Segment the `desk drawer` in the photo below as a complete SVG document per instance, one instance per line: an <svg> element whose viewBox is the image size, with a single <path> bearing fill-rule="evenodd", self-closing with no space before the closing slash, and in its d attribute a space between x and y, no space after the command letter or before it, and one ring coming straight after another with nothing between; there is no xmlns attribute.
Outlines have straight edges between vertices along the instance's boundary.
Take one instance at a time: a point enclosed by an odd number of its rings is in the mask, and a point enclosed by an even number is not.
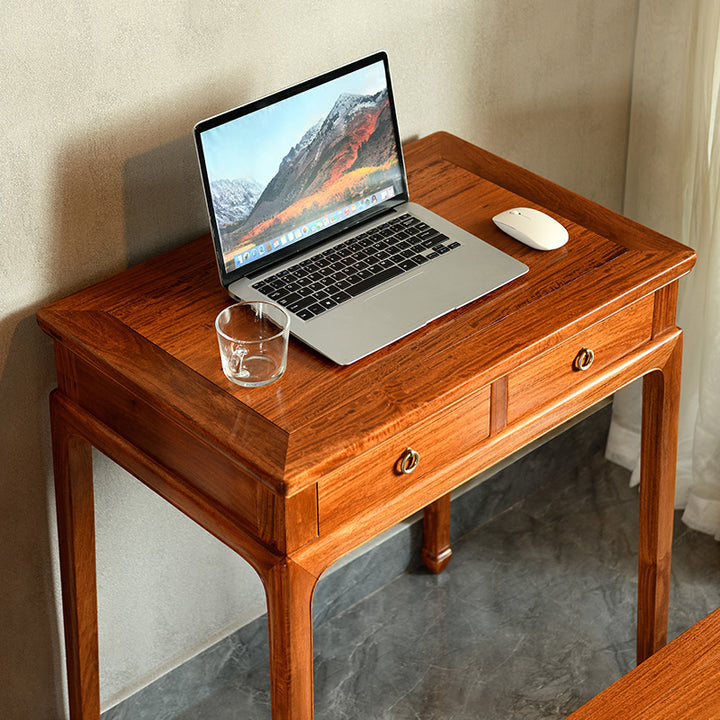
<svg viewBox="0 0 720 720"><path fill-rule="evenodd" d="M324 533L338 526L367 509L396 498L403 493L422 486L439 471L453 465L489 435L490 387L485 387L358 456L322 478L318 485L318 506L320 534ZM416 466L406 474L401 471L402 458L409 447L417 454L416 459L408 453L406 460L406 471L416 462Z"/></svg>
<svg viewBox="0 0 720 720"><path fill-rule="evenodd" d="M568 394L609 364L619 359L651 338L653 315L653 296L648 296L581 332L525 364L508 376L508 422L512 422L526 413L535 410L557 398Z"/></svg>

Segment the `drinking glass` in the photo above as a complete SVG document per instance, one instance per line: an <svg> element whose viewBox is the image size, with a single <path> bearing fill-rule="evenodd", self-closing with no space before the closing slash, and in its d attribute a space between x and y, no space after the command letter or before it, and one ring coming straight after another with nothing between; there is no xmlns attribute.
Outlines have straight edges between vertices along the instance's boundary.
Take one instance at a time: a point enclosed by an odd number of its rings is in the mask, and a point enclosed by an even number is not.
<svg viewBox="0 0 720 720"><path fill-rule="evenodd" d="M245 387L254 387L266 385L281 377L286 368L290 318L284 309L273 303L262 301L239 302L226 308L218 314L215 324L224 374L231 381Z"/></svg>

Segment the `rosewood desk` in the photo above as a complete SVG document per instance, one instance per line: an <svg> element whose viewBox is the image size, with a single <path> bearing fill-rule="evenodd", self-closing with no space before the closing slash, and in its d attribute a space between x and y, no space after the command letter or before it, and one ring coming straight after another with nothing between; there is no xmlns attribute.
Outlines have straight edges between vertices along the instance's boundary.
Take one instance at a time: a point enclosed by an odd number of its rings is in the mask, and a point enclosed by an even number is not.
<svg viewBox="0 0 720 720"><path fill-rule="evenodd" d="M58 389L50 397L70 701L72 720L99 718L97 622L91 447L95 446L246 559L261 577L267 595L273 719L310 720L313 715L312 595L319 577L338 558L416 511L425 508L424 562L437 572L449 561L449 493L453 488L640 376L644 376L639 563L638 658L643 660L666 643L682 332L675 325L677 280L694 266L695 253L690 249L444 132L410 143L405 153L412 198L528 264L528 274L349 367L336 366L293 340L284 378L264 388L244 389L229 383L222 374L212 321L230 300L219 285L210 240L205 236L39 311L39 325L55 339ZM544 208L569 228L570 240L563 248L545 253L529 249L498 231L490 219L499 211L521 205Z"/></svg>

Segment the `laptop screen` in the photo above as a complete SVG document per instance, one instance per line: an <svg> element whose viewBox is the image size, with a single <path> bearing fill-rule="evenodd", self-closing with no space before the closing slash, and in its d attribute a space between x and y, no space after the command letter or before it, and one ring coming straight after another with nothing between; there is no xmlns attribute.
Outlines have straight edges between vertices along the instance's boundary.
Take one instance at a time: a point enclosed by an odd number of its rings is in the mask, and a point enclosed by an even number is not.
<svg viewBox="0 0 720 720"><path fill-rule="evenodd" d="M380 53L302 84L197 124L195 135L220 272L225 284L298 250L303 249L371 216L374 212L408 198L385 53Z"/></svg>

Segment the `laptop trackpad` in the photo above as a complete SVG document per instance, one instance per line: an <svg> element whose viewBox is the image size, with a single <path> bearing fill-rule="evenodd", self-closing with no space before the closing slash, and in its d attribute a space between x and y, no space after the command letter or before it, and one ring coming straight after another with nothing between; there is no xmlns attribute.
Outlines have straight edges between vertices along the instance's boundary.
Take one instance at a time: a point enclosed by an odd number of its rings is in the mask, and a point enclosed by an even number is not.
<svg viewBox="0 0 720 720"><path fill-rule="evenodd" d="M316 318L306 326L304 341L313 346L321 346L324 354L339 364L348 364L418 329L432 320L469 301L473 297L449 294L443 298L446 302L443 306L438 305L438 282L433 273L417 271L398 282L391 283L342 306L342 322L338 322L338 317L334 312Z"/></svg>
<svg viewBox="0 0 720 720"><path fill-rule="evenodd" d="M372 301L379 296L388 292L392 291L396 288L401 287L404 283L411 282L415 278L424 272L421 270L411 275L407 275L400 279L396 280L392 283L388 283L386 286L382 286L372 292L367 293L359 298L363 303Z"/></svg>

